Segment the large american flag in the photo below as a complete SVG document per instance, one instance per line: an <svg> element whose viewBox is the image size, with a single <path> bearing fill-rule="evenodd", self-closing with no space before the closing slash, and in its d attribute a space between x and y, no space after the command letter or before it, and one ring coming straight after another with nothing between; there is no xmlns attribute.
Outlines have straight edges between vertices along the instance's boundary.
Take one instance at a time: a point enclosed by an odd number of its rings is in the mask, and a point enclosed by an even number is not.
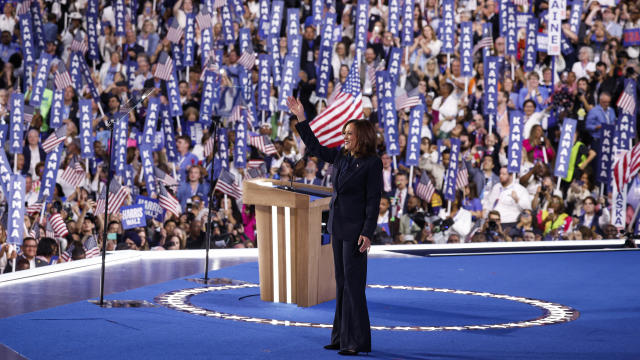
<svg viewBox="0 0 640 360"><path fill-rule="evenodd" d="M252 51L245 50L238 60L237 59L237 63L244 67L245 69L250 70L254 67L256 60L256 54Z"/></svg>
<svg viewBox="0 0 640 360"><path fill-rule="evenodd" d="M214 190L218 190L224 194L226 194L237 199L242 198L242 189L236 184L235 180L235 176L225 169L222 169L219 176L216 184Z"/></svg>
<svg viewBox="0 0 640 360"><path fill-rule="evenodd" d="M196 17L196 21L198 25L201 30L204 29L209 28L211 27L212 19L211 14L204 12L201 11Z"/></svg>
<svg viewBox="0 0 640 360"><path fill-rule="evenodd" d="M397 97L395 101L396 105L396 109L399 110L407 108L410 108L418 105L421 104L421 98L418 96L414 96L408 97L407 93L404 93Z"/></svg>
<svg viewBox="0 0 640 360"><path fill-rule="evenodd" d="M625 184L629 183L638 172L640 169L640 143L637 143L631 150L626 152L615 162L613 167L614 171L614 180L617 187L618 191L622 191Z"/></svg>
<svg viewBox="0 0 640 360"><path fill-rule="evenodd" d="M66 140L67 134L67 127L68 126L64 125L52 132L42 144L42 147L45 152L48 153L55 149L58 145Z"/></svg>
<svg viewBox="0 0 640 360"><path fill-rule="evenodd" d="M416 190L416 195L420 198L430 203L432 197L435 192L435 188L433 184L425 171L423 171L420 177L420 180L417 185Z"/></svg>
<svg viewBox="0 0 640 360"><path fill-rule="evenodd" d="M59 213L58 213L51 215L48 220L48 224L50 224L56 237L65 237L69 234L68 229L64 221Z"/></svg>
<svg viewBox="0 0 640 360"><path fill-rule="evenodd" d="M79 161L74 161L73 163L69 163L63 172L61 176L61 180L62 180L73 187L79 187L82 183L86 176L85 172L82 166Z"/></svg>
<svg viewBox="0 0 640 360"><path fill-rule="evenodd" d="M160 206L168 212L172 213L178 218L182 212L182 209L180 203L176 198L176 197L169 193L164 186L160 185L159 194L158 198Z"/></svg>
<svg viewBox="0 0 640 360"><path fill-rule="evenodd" d="M112 180L110 186L109 192L110 192L108 208L108 213L111 214L116 213L124 203L128 197L130 192L128 187L122 185L115 180ZM97 201L96 214L104 214L105 210L106 196L106 192L104 187Z"/></svg>
<svg viewBox="0 0 640 360"><path fill-rule="evenodd" d="M90 235L84 242L85 258L91 258L100 255L100 249L98 246L98 244L94 235Z"/></svg>
<svg viewBox="0 0 640 360"><path fill-rule="evenodd" d="M342 134L342 127L349 119L360 119L363 115L362 98L359 75L359 61L354 61L344 84L341 88L336 96L335 101L320 113L310 124L312 130L322 145L330 147L335 147L341 145L344 140Z"/></svg>
<svg viewBox="0 0 640 360"><path fill-rule="evenodd" d="M635 88L631 82L629 82L620 96L617 103L617 107L620 108L621 112L630 114L634 114L636 107L635 93Z"/></svg>
<svg viewBox="0 0 640 360"><path fill-rule="evenodd" d="M73 87L73 83L71 78L68 72L64 66L60 65L56 73L54 82L57 89L61 90L65 90L69 86Z"/></svg>
<svg viewBox="0 0 640 360"><path fill-rule="evenodd" d="M271 141L268 136L252 133L251 132L249 140L250 144L260 151L268 155L272 155L278 152L275 147Z"/></svg>
<svg viewBox="0 0 640 360"><path fill-rule="evenodd" d="M161 52L154 75L162 80L169 81L173 75L173 61L169 55L165 52Z"/></svg>
<svg viewBox="0 0 640 360"><path fill-rule="evenodd" d="M74 37L71 43L70 47L72 52L79 52L83 55L85 55L88 50L88 46L86 41L85 40L83 32L79 31L78 31Z"/></svg>
<svg viewBox="0 0 640 360"><path fill-rule="evenodd" d="M461 162L459 162L459 166L457 174L456 185L456 189L463 190L469 183L469 178L468 171L465 164Z"/></svg>
<svg viewBox="0 0 640 360"><path fill-rule="evenodd" d="M179 43L184 33L184 30L180 27L179 26L177 21L173 21L175 22L168 28L168 30L166 38L172 43Z"/></svg>

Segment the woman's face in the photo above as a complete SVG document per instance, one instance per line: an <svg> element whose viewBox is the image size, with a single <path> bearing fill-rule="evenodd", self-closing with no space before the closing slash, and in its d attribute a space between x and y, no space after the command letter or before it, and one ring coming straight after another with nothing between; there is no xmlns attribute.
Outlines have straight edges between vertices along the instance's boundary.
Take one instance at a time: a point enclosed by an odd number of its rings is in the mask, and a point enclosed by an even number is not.
<svg viewBox="0 0 640 360"><path fill-rule="evenodd" d="M533 127L531 133L534 138L537 138L542 137L543 133L542 127L541 127L538 125L537 125Z"/></svg>
<svg viewBox="0 0 640 360"><path fill-rule="evenodd" d="M201 173L199 168L195 166L194 166L189 169L189 180L192 181L199 181L200 179Z"/></svg>
<svg viewBox="0 0 640 360"><path fill-rule="evenodd" d="M356 132L355 131L355 127L353 124L349 124L344 130L343 132L344 142L344 146L345 150L349 151L353 151L357 142Z"/></svg>
<svg viewBox="0 0 640 360"><path fill-rule="evenodd" d="M339 43L336 48L336 51L339 56L344 56L346 55L346 51L345 46L343 43Z"/></svg>
<svg viewBox="0 0 640 360"><path fill-rule="evenodd" d="M534 113L535 109L535 105L533 103L529 102L527 102L524 106L524 111L525 115L530 116Z"/></svg>
<svg viewBox="0 0 640 360"><path fill-rule="evenodd" d="M346 66L341 66L340 71L340 77L342 78L346 78L348 76L349 68Z"/></svg>

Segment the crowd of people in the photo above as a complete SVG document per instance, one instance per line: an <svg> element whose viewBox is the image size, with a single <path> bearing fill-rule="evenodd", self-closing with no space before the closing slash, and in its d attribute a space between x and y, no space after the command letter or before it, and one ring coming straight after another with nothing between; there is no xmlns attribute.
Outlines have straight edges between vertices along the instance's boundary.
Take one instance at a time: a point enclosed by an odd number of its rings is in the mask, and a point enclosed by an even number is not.
<svg viewBox="0 0 640 360"><path fill-rule="evenodd" d="M441 3L437 0L414 0L412 46L401 46L400 35L389 30L389 1L369 1L365 51L356 54L357 2L352 0L321 2L322 13L337 13L331 56L327 98L319 98L316 88L320 73L318 62L323 25L313 21L315 1L286 0L283 7L299 9L301 43L299 72L293 93L303 104L307 119L327 108L345 81L354 61L359 61L363 115L378 128L378 152L383 162L383 193L374 244L611 239L622 235L611 223L611 180L597 182L603 126L618 124L622 110L616 105L629 81L638 83L640 43L626 38L640 28L640 6L633 1L583 0L579 26L573 31L569 23L572 8L569 2L561 30L569 48L553 58L543 50L537 51L534 71L523 71L527 35L524 24L519 24L517 55L505 55L505 37L500 35L500 3L493 0L459 0L455 2L455 46L452 54L445 54L440 36L445 28ZM225 104L241 86L238 74L243 53L271 54L266 38L261 33L261 6L272 1L236 0L199 2L191 0L140 1L122 0L125 11L125 36L116 36L118 1L98 0L98 59L85 56L91 75L82 88L65 86L62 110L66 134L55 189L44 210L29 211L29 207L42 202L39 195L47 154L42 145L56 129L51 126L51 102L28 108L39 66L26 67L21 9L27 5L33 31L45 44L36 53L50 55L53 61L46 79L45 98L55 90L59 69L70 69L77 40L89 42L88 9L94 1L68 0L64 3L41 0L18 2L5 0L0 18L0 123L5 130L0 141L12 169L26 178L26 207L22 247L8 245L6 190L2 187L3 220L0 224L0 271L9 271L15 258L17 270L96 256L102 243L109 249L164 250L204 248L209 209L213 209L211 248L256 247L255 208L244 204L241 197L221 192L209 174L219 158L220 143L215 151L207 150L215 128L227 128L227 170L239 186L249 171L235 166L235 125ZM185 35L175 44L166 37L172 23L183 29L192 14L211 14L212 51L222 50L222 61L214 66L222 93L209 122L200 122L204 70L208 69L199 21L195 26L194 65L176 69L182 115L171 119L176 155L172 162L166 151L172 136L165 136L160 122L153 131L160 140L153 153L153 165L174 181L157 181L180 205L180 212L166 210L163 217L146 217L146 226L124 229L119 211L106 218L96 211L108 177L109 124L123 119L120 110L150 87L161 104L169 104L168 85L156 72L164 53L172 55L175 46L184 46ZM331 166L308 154L295 127L298 118L278 107L280 84L271 82L269 111L256 112L256 134L264 135L274 144L275 152L252 145L246 153L248 167L263 170L259 176L331 187ZM396 98L418 96L426 107L422 121L419 166L406 166L410 108L398 109L396 127L401 155L388 155L375 84L375 71L386 69L392 48L402 48L402 58L394 86ZM126 162L132 173L130 186L116 176L115 180L129 189L123 205L135 203L138 196L158 197L158 193L150 194L139 147L148 111L149 97L139 106L128 108ZM462 77L458 23L472 21L474 44L483 43L483 24L491 24L491 41L473 55L473 77ZM490 118L484 108L484 51L502 58L496 114ZM560 126L567 117L578 121L570 162L570 174L558 181L553 170L559 147ZM510 128L509 113L523 111L524 125L520 173L509 173L507 165ZM9 99L16 93L25 94L23 152L9 152L9 128L12 109ZM81 158L79 100L91 100L93 158ZM454 201L443 198L447 169L454 160L463 174L456 187ZM635 176L628 188L627 224L634 222L634 211L640 203L640 179ZM546 0L516 3L519 12L544 19L550 3ZM80 167L84 177L77 186L68 183L62 172L71 166ZM279 37L280 60L288 53L287 22L283 15ZM226 42L222 16L231 12L234 41ZM258 97L259 65L248 65L254 97ZM240 52L239 33L249 28L250 48ZM460 140L459 159L451 159L451 139ZM56 214L65 222L62 230L49 224ZM433 185L433 195L417 190L420 183ZM548 30L543 19L536 30L541 35ZM100 97L93 97L88 81L92 81ZM101 238L106 225L107 239Z"/></svg>

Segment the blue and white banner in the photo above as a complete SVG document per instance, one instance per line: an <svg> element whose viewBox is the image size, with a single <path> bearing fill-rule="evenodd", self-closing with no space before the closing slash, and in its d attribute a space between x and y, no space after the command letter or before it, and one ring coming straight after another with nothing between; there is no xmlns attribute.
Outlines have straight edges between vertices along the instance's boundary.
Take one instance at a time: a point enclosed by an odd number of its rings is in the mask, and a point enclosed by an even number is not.
<svg viewBox="0 0 640 360"><path fill-rule="evenodd" d="M286 33L288 39L295 35L301 35L300 30L300 9L296 8L287 8L287 20Z"/></svg>
<svg viewBox="0 0 640 360"><path fill-rule="evenodd" d="M127 164L125 167L123 179L123 185L125 186L132 187L132 189L136 189L137 191L138 187L136 185L134 188L135 176L135 171L132 165Z"/></svg>
<svg viewBox="0 0 640 360"><path fill-rule="evenodd" d="M168 93L169 107L170 115L173 117L177 116L181 116L183 113L181 101L179 94L178 82L175 67L174 67L173 71L173 75L169 81L166 81L167 93Z"/></svg>
<svg viewBox="0 0 640 360"><path fill-rule="evenodd" d="M181 43L170 43L171 45L171 49L172 57L174 64L174 68L180 70L184 68L185 67L182 48L180 44Z"/></svg>
<svg viewBox="0 0 640 360"><path fill-rule="evenodd" d="M10 130L9 151L13 154L21 154L23 150L24 124L23 125L24 113L24 95L20 93L12 93L10 99Z"/></svg>
<svg viewBox="0 0 640 360"><path fill-rule="evenodd" d="M277 1L273 1L271 9L271 16L270 35L275 35L279 40L280 36L280 32L283 14L284 8L284 1L280 0L275 0Z"/></svg>
<svg viewBox="0 0 640 360"><path fill-rule="evenodd" d="M184 40L185 38L184 47L184 66L191 66L194 64L195 54L195 16L194 12L186 14L186 25L184 31Z"/></svg>
<svg viewBox="0 0 640 360"><path fill-rule="evenodd" d="M124 0L115 0L115 36L126 36L125 25L125 7Z"/></svg>
<svg viewBox="0 0 640 360"><path fill-rule="evenodd" d="M324 7L324 1L322 0L312 0L312 24L317 27L322 24Z"/></svg>
<svg viewBox="0 0 640 360"><path fill-rule="evenodd" d="M368 26L369 0L358 0L357 3L356 13L355 32L355 37L356 55L360 54L363 55L366 48Z"/></svg>
<svg viewBox="0 0 640 360"><path fill-rule="evenodd" d="M201 41L200 48L201 60L201 64L205 64L211 51L213 51L213 37L212 28L206 28L201 30Z"/></svg>
<svg viewBox="0 0 640 360"><path fill-rule="evenodd" d="M239 31L238 39L239 45L239 49L241 54L245 52L247 48L252 48L251 40L251 36L250 29L248 28L240 28Z"/></svg>
<svg viewBox="0 0 640 360"><path fill-rule="evenodd" d="M581 0L574 0L571 5L570 15L569 22L570 26L570 30L577 36L579 36L579 31L582 13L582 9L583 1Z"/></svg>
<svg viewBox="0 0 640 360"><path fill-rule="evenodd" d="M403 19L402 21L403 25L401 39L401 46L409 46L413 44L414 40L413 18L414 4L414 0L405 0L403 7Z"/></svg>
<svg viewBox="0 0 640 360"><path fill-rule="evenodd" d="M623 151L631 150L632 131L631 127L632 123L632 115L625 112L621 114L616 125L615 134L613 153L616 154Z"/></svg>
<svg viewBox="0 0 640 360"><path fill-rule="evenodd" d="M230 10L228 5L222 6L222 30L224 42L227 44L232 44L235 40L235 35L233 27L233 23Z"/></svg>
<svg viewBox="0 0 640 360"><path fill-rule="evenodd" d="M77 52L73 52L71 55L70 68L69 73L73 83L75 89L82 89L83 87L82 75L81 64L81 55Z"/></svg>
<svg viewBox="0 0 640 360"><path fill-rule="evenodd" d="M508 18L510 9L509 8L509 3L513 4L512 0L499 0L498 4L499 8L498 14L499 16L499 34L501 37L505 37L508 29Z"/></svg>
<svg viewBox="0 0 640 360"><path fill-rule="evenodd" d="M449 167L446 172L445 186L443 190L445 199L451 201L455 201L455 196L457 179L458 163L459 156L460 152L460 140L456 138L451 138L450 141L451 145Z"/></svg>
<svg viewBox="0 0 640 360"><path fill-rule="evenodd" d="M248 138L248 134L247 123L244 119L246 119L246 116L241 116L241 119L236 122L235 127L236 137L235 141L234 154L234 162L235 168L239 169L241 168L243 169L247 167L247 150L248 146L247 142Z"/></svg>
<svg viewBox="0 0 640 360"><path fill-rule="evenodd" d="M26 13L19 16L18 20L20 26L22 45L21 49L22 51L23 59L24 63L30 66L34 65L36 61L35 42L34 36L32 28L31 17L30 13Z"/></svg>
<svg viewBox="0 0 640 360"><path fill-rule="evenodd" d="M511 110L509 111L510 125L509 143L508 152L508 172L519 174L522 161L522 154L523 150L522 146L524 123L524 116L521 111Z"/></svg>
<svg viewBox="0 0 640 360"><path fill-rule="evenodd" d="M79 132L81 153L81 157L85 159L89 159L94 158L92 129L93 116L92 105L92 101L87 99L82 99L78 101L79 128Z"/></svg>
<svg viewBox="0 0 640 360"><path fill-rule="evenodd" d="M395 105L395 98L384 98L381 102L382 113L381 114L384 126L385 143L387 146L387 153L392 156L400 155L399 138L397 126L397 113Z"/></svg>
<svg viewBox="0 0 640 360"><path fill-rule="evenodd" d="M140 195L136 197L135 204L143 206L144 212L145 217L159 221L163 221L164 215L164 209L160 205L158 200L148 197Z"/></svg>
<svg viewBox="0 0 640 360"><path fill-rule="evenodd" d="M322 46L321 45L319 53L318 67L316 71L317 76L316 91L316 95L318 98L327 99L328 97L328 85L330 77L332 49L330 47Z"/></svg>
<svg viewBox="0 0 640 360"><path fill-rule="evenodd" d="M288 47L287 56L290 56L296 60L299 68L299 66L301 55L302 36L300 35L292 35L288 37L287 46Z"/></svg>
<svg viewBox="0 0 640 360"><path fill-rule="evenodd" d="M44 172L41 181L41 185L38 199L42 199L46 202L51 202L56 184L57 176L62 157L63 147L63 143L61 143L53 150L46 155Z"/></svg>
<svg viewBox="0 0 640 360"><path fill-rule="evenodd" d="M627 196L627 192L628 188L627 184L624 184L623 189L618 189L614 181L614 185L612 187L612 196L613 202L611 206L611 223L618 229L622 230L626 225Z"/></svg>
<svg viewBox="0 0 640 360"><path fill-rule="evenodd" d="M551 9L548 13L547 30L547 53L550 55L560 55L561 51L562 31L561 27L562 21L559 17L558 9L552 13ZM557 1L551 1L551 4L557 4Z"/></svg>
<svg viewBox="0 0 640 360"><path fill-rule="evenodd" d="M407 139L405 164L408 166L419 166L420 152L422 121L425 110L423 103L412 108L410 113L409 128L409 135Z"/></svg>
<svg viewBox="0 0 640 360"><path fill-rule="evenodd" d="M284 60L281 87L280 85L279 94L278 105L280 110L288 110L286 99L291 95L292 97L293 91L299 80L298 77L299 61L292 57L293 56L286 55Z"/></svg>
<svg viewBox="0 0 640 360"><path fill-rule="evenodd" d="M45 49L45 45L43 31L43 20L41 14L42 14L39 1L36 1L31 2L32 9L31 9L33 29L35 37L35 42L38 53Z"/></svg>
<svg viewBox="0 0 640 360"><path fill-rule="evenodd" d="M270 32L270 10L269 6L270 4L269 0L259 0L259 20L258 35L261 40L266 40Z"/></svg>
<svg viewBox="0 0 640 360"><path fill-rule="evenodd" d="M526 35L526 41L524 58L523 69L527 72L533 71L535 67L537 58L537 41L538 19L532 16L527 20Z"/></svg>
<svg viewBox="0 0 640 360"><path fill-rule="evenodd" d="M186 133L190 138L192 142L192 144L200 144L202 143L203 131L203 127L201 123L197 122L187 122L188 126L185 126Z"/></svg>
<svg viewBox="0 0 640 360"><path fill-rule="evenodd" d="M516 16L516 7L512 2L508 2L507 27L505 38L505 51L506 55L511 56L517 56L518 48L518 43L517 36L518 30Z"/></svg>
<svg viewBox="0 0 640 360"><path fill-rule="evenodd" d="M270 35L268 39L268 44L269 54L271 57L271 61L273 81L274 84L280 84L282 80L281 71L282 71L281 66L281 57L279 49L279 36L274 35Z"/></svg>
<svg viewBox="0 0 640 360"><path fill-rule="evenodd" d="M115 126L114 141L113 147L114 153L114 165L112 168L116 175L124 177L125 173L125 166L127 165L126 158L127 152L128 130L128 123L127 119L126 114L120 113L116 113L116 119L118 119Z"/></svg>
<svg viewBox="0 0 640 360"><path fill-rule="evenodd" d="M140 205L136 204L138 205L133 205L121 207L120 211L122 216L121 220L122 222L122 229L126 230L139 227L146 227L146 221L144 209L144 205Z"/></svg>
<svg viewBox="0 0 640 360"><path fill-rule="evenodd" d="M237 21L242 18L244 14L243 1L241 0L229 0L231 3L232 9L236 17Z"/></svg>
<svg viewBox="0 0 640 360"><path fill-rule="evenodd" d="M559 143L555 166L554 175L563 178L567 177L571 159L571 154L574 141L574 136L577 126L577 121L569 118L565 118L561 128L561 135Z"/></svg>
<svg viewBox="0 0 640 360"><path fill-rule="evenodd" d="M129 89L133 89L135 81L137 69L138 69L138 65L136 60L134 59L130 59L125 61L126 69L127 82Z"/></svg>
<svg viewBox="0 0 640 360"><path fill-rule="evenodd" d="M489 56L485 58L484 67L484 105L484 112L487 114L493 114L497 113L497 103L498 91L499 71L498 67L499 59L497 56Z"/></svg>
<svg viewBox="0 0 640 360"><path fill-rule="evenodd" d="M16 174L12 176L9 187L9 191L6 195L8 206L7 228L6 239L8 243L16 245L22 245L25 227L24 221L26 194L26 181L24 177Z"/></svg>
<svg viewBox="0 0 640 360"><path fill-rule="evenodd" d="M11 168L11 165L8 160L5 152L4 147L0 146L0 186L5 195L9 193L9 188L11 181L11 177L13 176L13 172Z"/></svg>
<svg viewBox="0 0 640 360"><path fill-rule="evenodd" d="M258 110L263 111L269 111L270 94L271 86L270 71L271 67L270 58L267 54L260 54L258 57L258 68L259 72L258 89L258 102L257 106Z"/></svg>
<svg viewBox="0 0 640 360"><path fill-rule="evenodd" d="M156 134L153 138L152 149L154 152L157 151L162 151L163 148L164 150L165 142L165 138L163 130L162 131L156 132Z"/></svg>
<svg viewBox="0 0 640 360"><path fill-rule="evenodd" d="M485 22L482 26L482 38L491 38L492 43L493 45L493 35L492 24L490 23ZM493 55L491 53L492 47L486 46L482 48L482 56L483 62L486 57Z"/></svg>
<svg viewBox="0 0 640 360"><path fill-rule="evenodd" d="M250 72L243 68L240 69L239 77L241 89L241 96L244 101L246 106L254 102L254 93L252 84L250 76Z"/></svg>
<svg viewBox="0 0 640 360"><path fill-rule="evenodd" d="M206 69L205 76L203 86L201 104L200 102L199 121L206 126L210 125L212 121L211 118L213 107L214 86L216 85L215 79L217 75L212 71Z"/></svg>
<svg viewBox="0 0 640 360"><path fill-rule="evenodd" d="M220 164L223 169L229 170L229 163L228 132L226 128L221 127L217 129L217 138L218 152L216 155L220 160ZM218 174L214 174L214 178L217 178Z"/></svg>
<svg viewBox="0 0 640 360"><path fill-rule="evenodd" d="M390 32L394 38L399 36L400 9L400 0L389 0L388 5L388 25L386 30Z"/></svg>
<svg viewBox="0 0 640 360"><path fill-rule="evenodd" d="M153 157L153 153L152 148L150 144L142 143L144 144L140 144L139 149L143 174L145 181L146 189L148 196L158 195L159 193L155 177Z"/></svg>
<svg viewBox="0 0 640 360"><path fill-rule="evenodd" d="M178 155L175 138L175 133L173 129L171 116L170 115L169 106L163 103L161 106L162 128L164 133L165 139L165 143L167 158L170 162L174 162L178 159Z"/></svg>
<svg viewBox="0 0 640 360"><path fill-rule="evenodd" d="M156 131L158 120L160 113L160 99L156 97L152 97L148 99L145 123L142 138L142 144L148 145L152 145L154 142L153 138L154 138Z"/></svg>
<svg viewBox="0 0 640 360"><path fill-rule="evenodd" d="M9 128L9 124L0 124L0 143L5 144L7 140L8 136ZM2 148L3 149L4 149L3 145Z"/></svg>
<svg viewBox="0 0 640 360"><path fill-rule="evenodd" d="M548 37L546 33L539 33L536 38L536 49L538 52L542 52L547 53L548 49Z"/></svg>
<svg viewBox="0 0 640 360"><path fill-rule="evenodd" d="M400 72L402 56L402 49L394 47L392 47L390 51L389 62L387 69L388 69L389 77L392 82L393 82L394 86L398 83Z"/></svg>
<svg viewBox="0 0 640 360"><path fill-rule="evenodd" d="M442 3L442 11L443 17L442 22L439 27L439 38L442 42L441 53L448 54L454 54L454 41L456 29L455 19L454 12L454 0L444 0Z"/></svg>
<svg viewBox="0 0 640 360"><path fill-rule="evenodd" d="M53 58L52 56L48 54L43 52L40 57L38 63L38 69L34 85L33 90L29 104L35 107L39 107L41 105L44 92L45 88L47 84L48 76Z"/></svg>
<svg viewBox="0 0 640 360"><path fill-rule="evenodd" d="M334 39L333 35L336 27L336 13L332 11L326 13L324 26L322 28L321 38L321 42L320 46L323 46L327 47L332 48L334 43Z"/></svg>
<svg viewBox="0 0 640 360"><path fill-rule="evenodd" d="M467 77L473 76L474 67L473 60L473 35L472 22L463 22L460 24L461 36L460 43L460 47L461 63L460 61L461 69L461 75Z"/></svg>
<svg viewBox="0 0 640 360"><path fill-rule="evenodd" d="M87 25L88 43L88 50L87 55L89 59L98 60L100 57L100 51L98 41L99 34L98 33L98 13L87 13L86 16Z"/></svg>
<svg viewBox="0 0 640 360"><path fill-rule="evenodd" d="M90 92L93 99L97 102L101 101L100 94L97 90L95 83L91 75L91 71L88 66L84 57L78 54L80 65L80 69L84 78L87 83Z"/></svg>
<svg viewBox="0 0 640 360"><path fill-rule="evenodd" d="M574 51L575 50L572 45L564 34L563 32L561 42L561 51L563 55L565 55L572 54Z"/></svg>

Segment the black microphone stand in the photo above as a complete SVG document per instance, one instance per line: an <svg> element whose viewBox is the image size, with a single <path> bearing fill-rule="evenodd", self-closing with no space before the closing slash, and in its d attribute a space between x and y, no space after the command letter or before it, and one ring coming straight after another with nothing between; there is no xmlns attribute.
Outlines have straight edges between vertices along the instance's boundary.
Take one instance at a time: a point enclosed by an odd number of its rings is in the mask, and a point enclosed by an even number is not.
<svg viewBox="0 0 640 360"><path fill-rule="evenodd" d="M208 201L209 201L208 208L206 232L206 253L205 258L204 283L207 284L209 279L208 277L209 265L209 253L211 242L211 237L213 236L212 221L214 206L214 188L213 183L214 165L215 157L217 153L218 143L217 134L218 122L219 120L214 119L211 127L212 131L211 135L214 139L214 145L212 153L213 156L210 165L210 170L209 177L210 175Z"/></svg>

